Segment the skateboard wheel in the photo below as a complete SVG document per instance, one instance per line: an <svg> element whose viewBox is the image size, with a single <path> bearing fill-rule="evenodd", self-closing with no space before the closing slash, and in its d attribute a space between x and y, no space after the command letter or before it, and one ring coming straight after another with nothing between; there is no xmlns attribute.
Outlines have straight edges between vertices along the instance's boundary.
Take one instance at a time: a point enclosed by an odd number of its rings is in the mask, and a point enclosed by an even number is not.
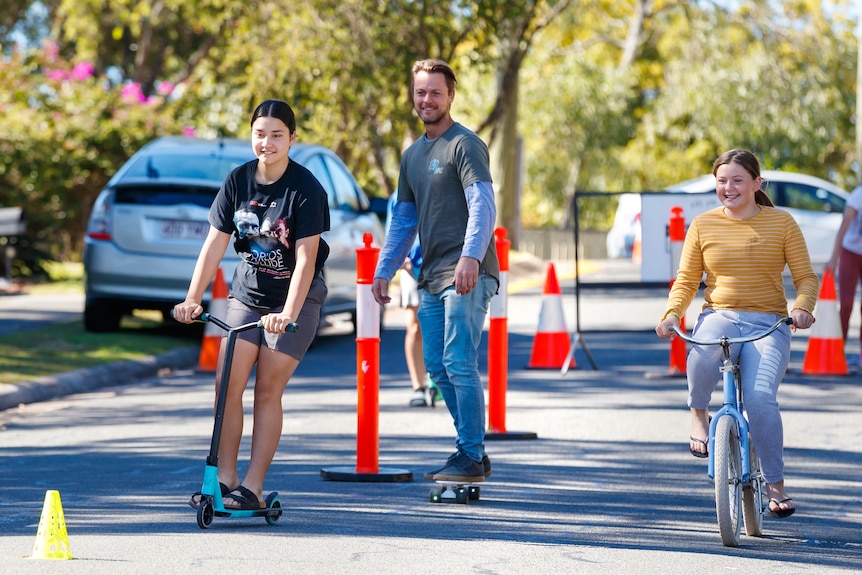
<svg viewBox="0 0 862 575"><path fill-rule="evenodd" d="M443 489L436 488L431 490L430 495L430 502L435 503L440 503L442 499L442 495Z"/></svg>
<svg viewBox="0 0 862 575"><path fill-rule="evenodd" d="M455 490L455 502L462 504L466 504L470 498L468 490L464 487L460 487Z"/></svg>
<svg viewBox="0 0 862 575"><path fill-rule="evenodd" d="M476 486L469 486L468 489L468 493L469 499L475 501L480 499L480 487Z"/></svg>

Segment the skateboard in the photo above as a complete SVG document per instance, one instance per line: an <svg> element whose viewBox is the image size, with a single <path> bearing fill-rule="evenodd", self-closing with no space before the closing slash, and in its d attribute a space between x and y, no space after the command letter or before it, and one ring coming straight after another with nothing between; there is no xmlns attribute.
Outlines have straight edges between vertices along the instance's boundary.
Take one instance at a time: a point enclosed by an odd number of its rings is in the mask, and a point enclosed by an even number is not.
<svg viewBox="0 0 862 575"><path fill-rule="evenodd" d="M430 496L430 502L435 503L454 503L467 504L469 500L475 501L480 499L480 489L479 484L468 482L437 480L438 486L431 489Z"/></svg>

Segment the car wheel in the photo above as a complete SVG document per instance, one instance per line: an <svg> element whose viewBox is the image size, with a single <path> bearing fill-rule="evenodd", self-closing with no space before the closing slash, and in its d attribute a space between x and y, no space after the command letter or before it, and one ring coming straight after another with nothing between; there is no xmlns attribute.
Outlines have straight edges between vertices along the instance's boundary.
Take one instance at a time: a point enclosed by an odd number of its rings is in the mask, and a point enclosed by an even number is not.
<svg viewBox="0 0 862 575"><path fill-rule="evenodd" d="M122 312L110 304L105 302L87 300L85 303L84 316L84 326L86 331L99 333L119 331Z"/></svg>

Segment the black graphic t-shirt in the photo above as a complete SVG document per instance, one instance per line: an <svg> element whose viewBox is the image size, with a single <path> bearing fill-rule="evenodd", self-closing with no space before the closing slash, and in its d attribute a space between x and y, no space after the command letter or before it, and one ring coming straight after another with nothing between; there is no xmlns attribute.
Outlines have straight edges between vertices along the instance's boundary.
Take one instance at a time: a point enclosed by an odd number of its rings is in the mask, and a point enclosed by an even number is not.
<svg viewBox="0 0 862 575"><path fill-rule="evenodd" d="M231 295L247 305L258 308L269 308L284 305L290 281L296 265L296 240L319 234L330 230L330 216L326 192L308 169L291 160L284 174L274 183L266 185L256 183L254 178L259 160L255 159L234 169L226 178L210 209L209 223L218 230L234 235L234 247L241 259L234 274L231 287ZM321 271L329 253L329 247L321 237L315 268L316 274Z"/></svg>

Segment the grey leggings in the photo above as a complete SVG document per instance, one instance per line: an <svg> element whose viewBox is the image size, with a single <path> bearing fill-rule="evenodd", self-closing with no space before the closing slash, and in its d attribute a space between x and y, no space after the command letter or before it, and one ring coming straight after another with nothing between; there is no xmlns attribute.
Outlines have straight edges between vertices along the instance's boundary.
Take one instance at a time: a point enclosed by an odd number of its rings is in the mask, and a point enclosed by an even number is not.
<svg viewBox="0 0 862 575"><path fill-rule="evenodd" d="M748 416L751 437L760 460L766 482L773 483L783 480L783 427L777 399L777 390L789 362L790 348L790 327L785 325L766 338L731 347L731 359L739 361L742 372L743 402ZM698 339L717 339L724 335L731 337L743 337L771 327L781 317L773 314L719 310L705 310L699 317L693 333ZM687 358L687 374L689 389L688 406L697 409L707 409L713 392L721 381L719 368L723 360L721 346L693 346Z"/></svg>

